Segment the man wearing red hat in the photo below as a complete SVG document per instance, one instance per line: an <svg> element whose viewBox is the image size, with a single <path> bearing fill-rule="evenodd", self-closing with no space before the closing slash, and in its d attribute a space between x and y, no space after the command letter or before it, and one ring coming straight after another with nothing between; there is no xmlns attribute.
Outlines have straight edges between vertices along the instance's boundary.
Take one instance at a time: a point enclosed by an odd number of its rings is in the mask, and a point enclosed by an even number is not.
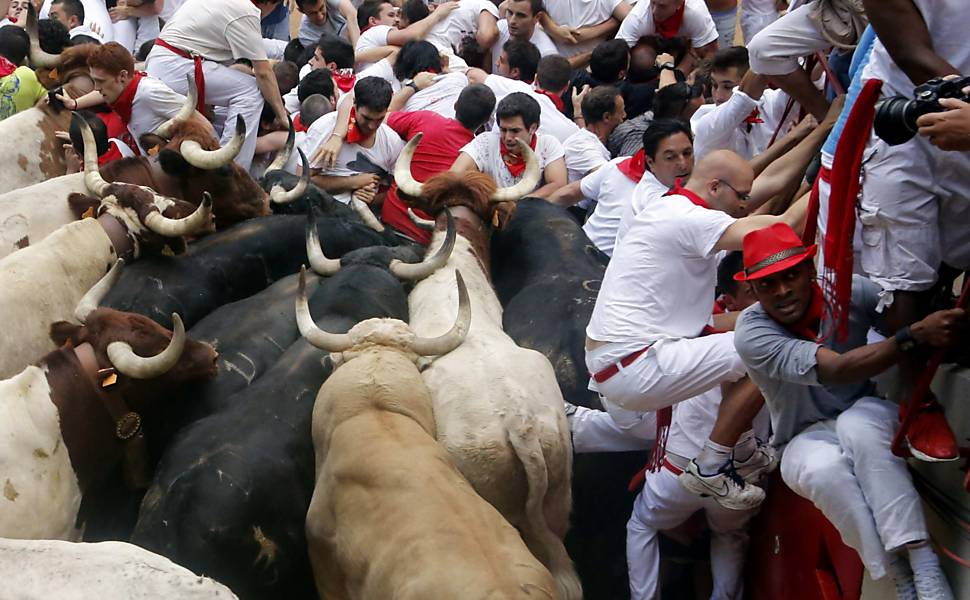
<svg viewBox="0 0 970 600"><path fill-rule="evenodd" d="M773 431L772 445L782 454L780 467L783 480L792 490L813 502L839 531L843 540L857 551L871 576L877 579L888 573L894 580L898 597L923 600L951 600L952 594L931 547L919 496L910 479L905 460L893 455L890 448L898 423L898 406L878 397L871 378L891 367L915 347L944 348L953 345L967 318L961 308L936 312L878 343L866 344L869 329L878 324L879 285L859 276L853 277L847 340L835 336L813 261L816 246L804 247L798 235L787 225L777 224L747 234L743 240L744 270L734 278L749 282L759 303L744 311L737 321L734 343L752 379L760 386L770 411ZM944 418L938 412L926 418Z"/></svg>

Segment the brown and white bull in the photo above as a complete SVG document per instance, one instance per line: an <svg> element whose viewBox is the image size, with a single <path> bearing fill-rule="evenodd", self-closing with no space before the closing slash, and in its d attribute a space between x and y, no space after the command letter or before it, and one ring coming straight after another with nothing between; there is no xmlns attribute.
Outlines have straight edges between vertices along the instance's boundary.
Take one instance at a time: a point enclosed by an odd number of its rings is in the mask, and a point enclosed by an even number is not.
<svg viewBox="0 0 970 600"><path fill-rule="evenodd" d="M555 599L556 585L547 569L533 557L515 529L488 503L479 497L450 460L446 451L436 442L432 400L416 365L425 356L443 356L462 344L472 315L468 294L458 274L458 314L450 331L435 339L419 338L404 322L392 319L369 319L358 324L345 334L332 334L319 329L310 316L302 273L296 309L300 331L311 344L329 352L336 368L320 389L314 406L312 428L316 460L316 484L306 521L308 546L319 595L327 600L384 598L400 600L434 598L490 599Z"/></svg>
<svg viewBox="0 0 970 600"><path fill-rule="evenodd" d="M121 542L77 543L55 540L20 540L0 539L0 579L3 583L5 595L20 600L85 600L95 598L133 599L166 598L185 600L233 600L237 597L222 584L205 577L201 577L163 557L131 544Z"/></svg>
<svg viewBox="0 0 970 600"><path fill-rule="evenodd" d="M85 173L89 186L102 199L98 217L68 223L38 243L0 259L0 328L5 333L0 340L0 377L9 377L54 348L48 336L51 323L71 318L75 307L85 293L102 278L117 258L136 258L142 254L156 252L166 247L178 249L183 237L211 228L211 202L205 201L189 215L181 218L170 218L162 214L180 217L193 207L183 202L160 197L149 190L126 184L111 184L103 180L96 170Z"/></svg>
<svg viewBox="0 0 970 600"><path fill-rule="evenodd" d="M209 345L187 340L181 320L173 314L174 332L170 332L146 317L105 308L87 310L96 304L97 298L84 298L77 308L82 326L59 320L50 327L50 338L60 347L14 376L0 382L0 475L3 494L0 498L0 538L77 540L80 534L76 525L82 494L121 463L131 485L146 485L149 474L146 436L158 425L182 386L214 376L216 353Z"/></svg>
<svg viewBox="0 0 970 600"><path fill-rule="evenodd" d="M455 315L454 271L461 269L473 301L473 320L465 342L453 352L435 359L422 376L432 394L439 441L474 488L518 529L530 550L554 574L561 599L570 600L582 598L580 583L563 544L569 521L572 452L569 429L563 410L563 399L550 364L543 354L518 347L502 329L502 309L489 280L489 247L490 223L501 221L500 202L517 199L534 187L540 177L537 161L529 148L523 149L527 158L526 174L518 185L497 190L489 175L442 173L421 185L410 176L410 162L420 135L407 144L399 160L394 174L399 188L433 216L449 210L459 226L457 244L446 266L417 284L409 297L411 326L418 335L433 335ZM442 243L443 231L435 233L428 253Z"/></svg>

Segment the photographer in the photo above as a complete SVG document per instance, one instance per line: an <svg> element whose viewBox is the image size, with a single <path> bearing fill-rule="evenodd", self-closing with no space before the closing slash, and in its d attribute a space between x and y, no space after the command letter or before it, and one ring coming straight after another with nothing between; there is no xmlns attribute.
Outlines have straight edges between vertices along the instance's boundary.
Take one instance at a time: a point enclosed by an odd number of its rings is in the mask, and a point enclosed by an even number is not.
<svg viewBox="0 0 970 600"><path fill-rule="evenodd" d="M919 128L919 134L928 138L929 143L943 150L952 151L970 151L970 104L961 100L950 98L944 98L939 101L940 105L949 110L927 114L920 117L917 121ZM965 88L963 93L970 93L970 89Z"/></svg>

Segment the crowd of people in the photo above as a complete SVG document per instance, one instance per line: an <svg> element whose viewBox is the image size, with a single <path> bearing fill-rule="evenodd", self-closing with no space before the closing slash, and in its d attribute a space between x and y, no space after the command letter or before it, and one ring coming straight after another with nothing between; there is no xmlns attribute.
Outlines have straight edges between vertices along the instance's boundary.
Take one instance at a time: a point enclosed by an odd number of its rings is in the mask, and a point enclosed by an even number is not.
<svg viewBox="0 0 970 600"><path fill-rule="evenodd" d="M191 92L199 96L193 119L228 144L242 121L245 140L235 162L259 177L295 128L297 149L283 169L310 179L341 202L364 202L400 236L427 245L431 235L410 219L408 198L393 181L396 162L407 142L422 135L410 166L420 183L443 171L486 173L501 187L516 186L536 161L541 181L523 193L567 207L609 263L586 334L586 363L604 410L566 405L576 453L654 449L628 525L626 551L633 598L659 598L659 534L703 509L710 527L714 598L740 598L747 526L766 495L761 482L778 464L785 484L822 510L874 578L890 575L900 598L951 599L906 462L890 450L901 421L906 421L905 446L916 460L953 461L960 453L941 406L930 394L908 401L932 350L953 347L967 323L964 311L948 307L955 274L970 266L970 205L963 193L970 185L970 88L940 94L941 79L970 71L970 47L962 38L970 21L960 0L581 0L402 0L5 0L7 17L0 25L0 119L49 102L83 114L98 138L101 163L151 152L143 138L177 115ZM25 67L33 34L46 54L82 47L88 75L49 92L44 83L58 78ZM886 399L870 379L898 365L900 407ZM892 113L876 103L896 95L912 99L919 85L940 96ZM64 137L68 154L81 152L78 131Z"/></svg>

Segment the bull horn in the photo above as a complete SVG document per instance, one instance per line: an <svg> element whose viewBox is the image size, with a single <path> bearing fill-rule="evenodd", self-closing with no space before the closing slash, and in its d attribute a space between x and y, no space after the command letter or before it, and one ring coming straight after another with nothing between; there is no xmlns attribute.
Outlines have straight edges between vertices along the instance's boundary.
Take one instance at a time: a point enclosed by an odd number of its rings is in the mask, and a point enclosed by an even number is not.
<svg viewBox="0 0 970 600"><path fill-rule="evenodd" d="M411 220L417 227L430 231L434 230L436 224L434 220L423 219L416 214L410 206L408 209L408 215Z"/></svg>
<svg viewBox="0 0 970 600"><path fill-rule="evenodd" d="M516 201L534 191L541 178L538 160L529 145L521 140L517 140L520 146L526 161L526 168L521 180L517 183L511 186L497 189L491 197L491 202L499 202Z"/></svg>
<svg viewBox="0 0 970 600"><path fill-rule="evenodd" d="M246 138L246 127L245 122L241 115L237 115L234 134L231 140L224 146L215 151L203 150L198 141L192 140L186 140L181 143L179 150L185 160L191 165L204 170L213 170L228 165L239 153Z"/></svg>
<svg viewBox="0 0 970 600"><path fill-rule="evenodd" d="M181 219L174 219L168 218L156 211L151 212L144 218L144 225L153 232L167 238L175 238L193 234L205 228L209 223L212 210L212 199L208 192L203 192L203 200L193 213Z"/></svg>
<svg viewBox="0 0 970 600"><path fill-rule="evenodd" d="M173 129L178 123L186 121L194 114L198 101L198 88L193 73L186 74L187 88L186 101L179 110L175 117L167 121L157 128L154 133L159 136L166 139L170 138Z"/></svg>
<svg viewBox="0 0 970 600"><path fill-rule="evenodd" d="M79 126L83 143L84 175L84 181L88 190L99 198L103 198L110 183L103 179L99 171L98 162L97 148L93 133L87 121L78 113L74 113L72 117Z"/></svg>
<svg viewBox="0 0 970 600"><path fill-rule="evenodd" d="M48 53L42 50L39 41L38 28L36 15L33 6L29 6L27 15L26 28L30 39L29 54L31 65L34 69L43 68L54 68L60 63L60 55Z"/></svg>
<svg viewBox="0 0 970 600"><path fill-rule="evenodd" d="M310 344L319 349L329 352L340 352L350 349L353 345L352 338L346 334L336 334L327 332L317 327L311 315L306 294L306 269L305 265L301 267L298 294L295 309L298 328L301 334Z"/></svg>
<svg viewBox="0 0 970 600"><path fill-rule="evenodd" d="M340 270L341 266L340 260L326 257L322 249L319 239L317 228L315 210L310 206L307 215L306 240L306 251L311 268L318 274L324 276L332 276Z"/></svg>
<svg viewBox="0 0 970 600"><path fill-rule="evenodd" d="M87 318L91 312L98 308L102 300L119 279L124 265L124 260L119 258L115 262L110 269L95 285L91 287L79 301L74 312L74 316L81 324L85 323Z"/></svg>
<svg viewBox="0 0 970 600"><path fill-rule="evenodd" d="M389 269L399 279L418 281L427 277L447 263L454 248L456 239L456 229L453 217L450 212L446 210L447 225L445 241L431 259L416 263L408 263L395 259L390 262Z"/></svg>
<svg viewBox="0 0 970 600"><path fill-rule="evenodd" d="M468 292L460 272L455 271L459 302L458 313L454 324L448 332L436 338L429 338L415 337L409 348L416 354L422 356L441 356L457 348L464 340L469 330L471 318L471 307Z"/></svg>
<svg viewBox="0 0 970 600"><path fill-rule="evenodd" d="M282 185L277 184L272 187L269 194L273 203L280 204L287 204L293 202L303 196L310 182L310 171L307 159L302 149L298 149L302 167L302 173L299 181L292 189L287 191ZM271 169L267 169L267 174L270 170Z"/></svg>
<svg viewBox="0 0 970 600"><path fill-rule="evenodd" d="M136 355L128 343L120 341L111 342L107 347L107 355L114 368L120 373L134 379L149 379L161 376L174 367L180 358L183 351L186 339L184 325L178 313L172 313L173 333L170 342L162 352L152 357L143 357Z"/></svg>
<svg viewBox="0 0 970 600"><path fill-rule="evenodd" d="M285 145L276 155L274 159L266 169L265 172L268 173L274 170L279 170L284 168L291 156L295 141L295 128L291 117L288 117L289 129ZM303 170L306 171L305 165Z"/></svg>
<svg viewBox="0 0 970 600"><path fill-rule="evenodd" d="M394 172L394 178L399 190L409 196L416 197L421 197L423 186L424 185L414 179L411 170L411 164L414 153L418 144L424 135L419 132L408 142L402 151L396 162Z"/></svg>
<svg viewBox="0 0 970 600"><path fill-rule="evenodd" d="M356 198L352 198L350 202L351 207L368 227L378 232L384 232L384 225L379 221L366 203Z"/></svg>

